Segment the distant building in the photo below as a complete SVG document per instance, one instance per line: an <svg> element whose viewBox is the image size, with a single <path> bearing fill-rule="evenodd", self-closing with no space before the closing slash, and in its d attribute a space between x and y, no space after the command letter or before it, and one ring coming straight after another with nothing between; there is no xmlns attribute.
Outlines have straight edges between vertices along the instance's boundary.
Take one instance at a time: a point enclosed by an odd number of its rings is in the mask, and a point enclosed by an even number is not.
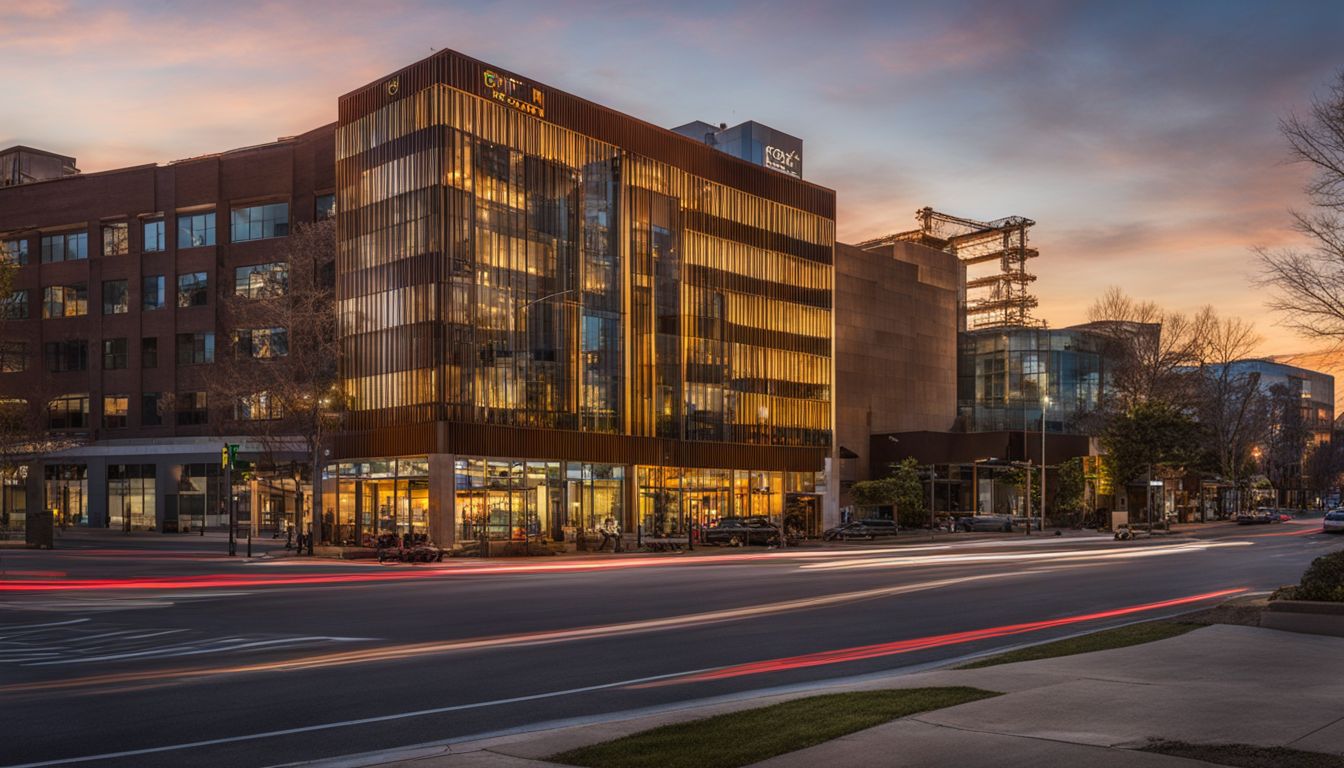
<svg viewBox="0 0 1344 768"><path fill-rule="evenodd" d="M17 145L0 151L0 187L7 187L75 175L79 173L75 158L25 146Z"/></svg>
<svg viewBox="0 0 1344 768"><path fill-rule="evenodd" d="M1330 442L1335 412L1334 379L1332 375L1269 359L1249 359L1231 363L1233 375L1256 374L1259 378L1259 389L1270 397L1277 393L1288 394L1300 403L1301 424L1308 434L1308 448Z"/></svg>
<svg viewBox="0 0 1344 768"><path fill-rule="evenodd" d="M730 155L801 179L803 175L803 141L799 138L754 121L746 121L730 128L723 122L717 126L701 121L696 121L671 129L676 133L704 143Z"/></svg>

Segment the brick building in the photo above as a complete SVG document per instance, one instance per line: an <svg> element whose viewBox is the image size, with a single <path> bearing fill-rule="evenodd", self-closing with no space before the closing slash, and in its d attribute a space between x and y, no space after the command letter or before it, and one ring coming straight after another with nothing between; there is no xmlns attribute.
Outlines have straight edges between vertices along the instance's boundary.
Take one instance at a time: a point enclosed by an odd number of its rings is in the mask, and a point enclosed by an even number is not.
<svg viewBox="0 0 1344 768"><path fill-rule="evenodd" d="M175 162L39 180L0 188L0 254L18 264L0 339L0 398L22 401L45 427L68 438L68 447L6 476L5 517L39 505L56 510L66 524L144 529L197 525L207 513L212 525L220 508L219 459L221 443L241 443L243 457L257 457L258 445L222 431L221 404L208 401L210 362L229 342L231 330L220 326L221 300L246 284L255 267L283 262L286 235L292 224L330 215L334 197L334 124L274 142ZM238 488L244 520L254 508L253 524L272 524L294 503L294 475L287 479L259 479Z"/></svg>

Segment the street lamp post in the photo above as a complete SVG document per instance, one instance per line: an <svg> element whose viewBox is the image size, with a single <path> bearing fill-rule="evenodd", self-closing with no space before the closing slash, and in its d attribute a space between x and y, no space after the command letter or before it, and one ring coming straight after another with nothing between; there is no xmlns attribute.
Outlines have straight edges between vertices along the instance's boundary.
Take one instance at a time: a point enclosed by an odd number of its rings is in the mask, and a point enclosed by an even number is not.
<svg viewBox="0 0 1344 768"><path fill-rule="evenodd" d="M1045 396L1042 403L1041 424L1041 453L1040 508L1040 530L1044 532L1045 519L1046 489L1046 411L1050 403L1050 398Z"/></svg>

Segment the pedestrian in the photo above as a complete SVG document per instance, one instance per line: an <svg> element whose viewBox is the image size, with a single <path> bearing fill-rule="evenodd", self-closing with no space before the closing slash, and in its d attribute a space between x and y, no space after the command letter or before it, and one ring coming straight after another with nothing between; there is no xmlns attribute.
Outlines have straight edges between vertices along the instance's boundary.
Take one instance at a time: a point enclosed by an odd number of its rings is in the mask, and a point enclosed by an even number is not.
<svg viewBox="0 0 1344 768"><path fill-rule="evenodd" d="M597 551L604 551L608 542L612 542L612 551L616 552L618 547L619 533L619 527L612 517L608 516L603 522L602 526L599 530L603 538Z"/></svg>

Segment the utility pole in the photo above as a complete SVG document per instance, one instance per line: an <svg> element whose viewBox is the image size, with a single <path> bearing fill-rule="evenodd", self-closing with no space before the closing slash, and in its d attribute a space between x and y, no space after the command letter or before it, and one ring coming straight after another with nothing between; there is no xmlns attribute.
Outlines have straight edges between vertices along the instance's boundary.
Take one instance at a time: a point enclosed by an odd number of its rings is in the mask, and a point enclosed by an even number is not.
<svg viewBox="0 0 1344 768"><path fill-rule="evenodd" d="M1029 458L1025 463L1024 472L1026 480L1026 493L1024 501L1026 524L1026 535L1030 535L1031 531L1031 509L1030 498L1032 486L1032 463Z"/></svg>

